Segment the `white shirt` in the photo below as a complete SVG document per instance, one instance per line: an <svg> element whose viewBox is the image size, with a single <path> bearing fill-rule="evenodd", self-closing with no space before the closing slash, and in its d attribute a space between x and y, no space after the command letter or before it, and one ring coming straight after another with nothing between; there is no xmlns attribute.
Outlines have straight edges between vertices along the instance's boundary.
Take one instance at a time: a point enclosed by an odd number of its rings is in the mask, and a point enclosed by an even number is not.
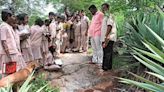
<svg viewBox="0 0 164 92"><path fill-rule="evenodd" d="M111 31L108 36L110 39L110 41L116 41L117 39L117 33L116 24L113 16L112 15L108 16L110 17L104 16L101 29L101 41L104 42L105 41L105 37L107 30L107 26L109 25L113 26L112 27Z"/></svg>

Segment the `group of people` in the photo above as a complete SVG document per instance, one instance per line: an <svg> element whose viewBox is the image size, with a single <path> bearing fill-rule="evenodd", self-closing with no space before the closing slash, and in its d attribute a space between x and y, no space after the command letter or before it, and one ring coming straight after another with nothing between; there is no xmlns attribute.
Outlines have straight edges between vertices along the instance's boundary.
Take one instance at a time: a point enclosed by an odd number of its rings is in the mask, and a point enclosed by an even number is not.
<svg viewBox="0 0 164 92"><path fill-rule="evenodd" d="M28 64L33 61L35 61L39 62L39 64L44 66L48 66L54 63L53 60L54 62L55 57L60 55L61 53L70 52L86 52L87 50L87 32L89 25L89 19L85 14L83 10L82 10L77 13L76 13L69 15L59 15L52 12L49 13L49 19L41 20L43 19L39 18L36 19L34 24L30 27L28 24L29 16L25 13L18 14L17 16L9 9L3 9L1 13L1 18L3 22L1 23L0 28L0 69L5 75L6 69L8 66L13 65L11 68L13 69L14 63L17 71L23 68Z"/></svg>
<svg viewBox="0 0 164 92"><path fill-rule="evenodd" d="M25 67L29 63L33 61L37 61L40 65L47 66L51 65L54 62L52 62L56 56L60 56L61 53L70 52L87 52L88 48L88 39L90 38L92 49L93 47L93 57L91 63L95 63L102 64L102 69L106 71L112 69L112 57L113 45L116 40L116 26L115 22L114 17L109 11L109 6L106 2L102 6L102 12L97 9L95 5L90 5L89 9L93 16L91 23L88 18L85 14L84 9L76 13L71 14L59 15L52 12L49 13L49 19L43 20L41 18L37 18L34 23L31 27L28 25L28 21L29 17L26 13L22 13L15 16L11 10L7 9L3 9L1 13L1 18L3 22L1 23L0 28L0 70L5 74L6 68L8 63L9 67L13 61L16 66L16 71L17 71Z"/></svg>

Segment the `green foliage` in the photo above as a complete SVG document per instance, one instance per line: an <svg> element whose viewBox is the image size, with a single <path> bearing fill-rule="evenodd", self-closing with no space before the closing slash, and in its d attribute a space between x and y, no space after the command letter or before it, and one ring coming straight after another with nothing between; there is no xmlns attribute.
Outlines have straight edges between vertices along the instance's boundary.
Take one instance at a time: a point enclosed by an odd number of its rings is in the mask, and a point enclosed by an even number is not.
<svg viewBox="0 0 164 92"><path fill-rule="evenodd" d="M33 92L34 91L35 92L41 87L47 84L49 84L48 81L47 82L44 78L44 75L42 74L38 76L32 83L32 85L29 92ZM60 88L53 88L49 85L47 86L43 89L43 92L60 92L59 89Z"/></svg>
<svg viewBox="0 0 164 92"><path fill-rule="evenodd" d="M33 77L34 71L27 79L23 84L19 90L18 92L29 92L30 89L32 86L33 85L29 82L32 80L32 75ZM0 88L0 92L14 92L12 90L12 86L10 85L6 88ZM30 91L31 92L41 92L46 86L47 88L47 84L44 85L39 87L38 88L38 89L34 91Z"/></svg>
<svg viewBox="0 0 164 92"><path fill-rule="evenodd" d="M161 83L156 83L149 80L145 78L132 73L131 74L135 77L140 80L140 82L128 79L123 78L119 78L120 80L120 82L132 85L134 85L147 90L151 92L163 92L164 88L164 86L162 85L164 81L164 67L162 66L164 63L164 50L158 48L164 46L164 40L161 36L163 35L159 34L159 36L156 31L151 28L153 26L148 26L144 24L143 23L142 28L137 27L140 28L136 31L141 31L143 28L144 27L146 28L149 34L146 35L151 35L151 37L157 41L159 46L155 46L157 45L151 42L153 40L147 39L143 36L145 35L142 35L138 36L138 34L134 34L137 35L143 46L146 46L144 47L148 49L146 50L140 49L136 47L132 47L131 45L132 53L132 54L134 57L136 59L141 63L151 70L153 72L145 72L151 75L156 77L161 80ZM156 25L161 25L157 23ZM156 23L156 20L153 21ZM153 22L152 20L151 22ZM133 30L135 30L134 28ZM129 39L131 39L130 37ZM162 15L163 17L163 14Z"/></svg>
<svg viewBox="0 0 164 92"><path fill-rule="evenodd" d="M157 11L157 13L152 13L148 15L141 13L137 15L134 17L131 18L133 19L128 22L127 21L125 26L128 31L127 32L124 39L126 44L129 46L132 46L147 50L147 49L142 43L142 41L146 40L150 42L152 44L159 49L163 49L162 48L158 40L159 39L155 39L155 36L153 36L152 32L157 34L158 35L163 39L164 39L164 25L163 27L164 22L164 18L161 13L160 15ZM146 24L147 26L144 25Z"/></svg>

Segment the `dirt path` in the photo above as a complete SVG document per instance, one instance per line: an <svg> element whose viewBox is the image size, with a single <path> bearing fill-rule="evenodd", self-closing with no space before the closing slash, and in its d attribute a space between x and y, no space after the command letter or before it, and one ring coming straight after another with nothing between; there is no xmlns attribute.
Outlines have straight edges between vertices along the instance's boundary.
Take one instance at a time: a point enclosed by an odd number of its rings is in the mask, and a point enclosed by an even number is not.
<svg viewBox="0 0 164 92"><path fill-rule="evenodd" d="M60 87L61 92L110 92L111 88L113 88L114 82L115 84L113 77L115 74L114 72L110 72L102 73L101 69L96 65L90 64L88 64L88 60L89 62L91 58L91 56L80 53L76 54L64 54L61 59L62 59L63 63L63 66L61 71L57 72L45 72L47 80L48 80L51 82L52 86L56 87ZM98 91L95 91L96 90Z"/></svg>

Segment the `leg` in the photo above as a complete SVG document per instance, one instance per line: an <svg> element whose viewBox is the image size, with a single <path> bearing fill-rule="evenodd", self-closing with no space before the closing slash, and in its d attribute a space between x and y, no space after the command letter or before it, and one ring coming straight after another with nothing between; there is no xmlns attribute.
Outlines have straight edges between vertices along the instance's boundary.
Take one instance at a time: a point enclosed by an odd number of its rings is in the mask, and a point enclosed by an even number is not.
<svg viewBox="0 0 164 92"><path fill-rule="evenodd" d="M109 42L106 48L103 48L104 55L103 59L103 63L102 68L103 70L107 70L112 69L112 59L113 47L114 41L109 41Z"/></svg>
<svg viewBox="0 0 164 92"><path fill-rule="evenodd" d="M88 38L84 33L84 43L83 50L86 51L88 50Z"/></svg>
<svg viewBox="0 0 164 92"><path fill-rule="evenodd" d="M77 39L77 50L80 50L81 44L81 39L80 34Z"/></svg>
<svg viewBox="0 0 164 92"><path fill-rule="evenodd" d="M95 38L91 38L91 44L93 51L93 53L92 62L97 63L97 52L96 45L94 39Z"/></svg>
<svg viewBox="0 0 164 92"><path fill-rule="evenodd" d="M103 58L103 51L101 41L100 42L101 37L100 36L96 36L94 39L96 48L97 50L98 63L101 64L102 64Z"/></svg>

